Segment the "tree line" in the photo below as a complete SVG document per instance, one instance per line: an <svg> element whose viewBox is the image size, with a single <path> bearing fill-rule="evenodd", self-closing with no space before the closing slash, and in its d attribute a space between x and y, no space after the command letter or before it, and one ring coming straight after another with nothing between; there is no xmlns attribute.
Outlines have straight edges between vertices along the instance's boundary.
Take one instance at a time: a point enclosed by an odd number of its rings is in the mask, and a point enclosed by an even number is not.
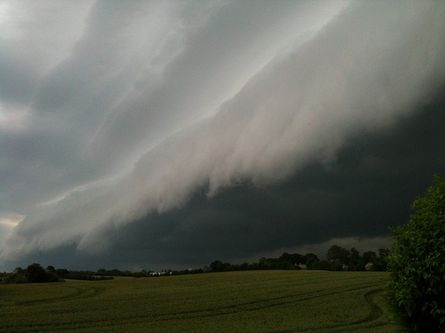
<svg viewBox="0 0 445 333"><path fill-rule="evenodd" d="M317 255L310 253L303 255L296 253L284 253L277 258L260 258L258 261L250 263L234 264L217 260L202 268L193 269L175 270L166 269L159 271L146 270L136 271L113 269L109 270L102 268L96 271L80 270L57 269L53 266L48 266L44 269L39 263L33 263L25 268L17 267L12 273L0 273L0 280L4 283L28 283L51 282L60 282L66 279L87 280L94 281L98 280L111 279L115 276L140 277L171 276L169 275L194 274L212 272L238 271L253 270L298 270L302 269L321 270L332 270L337 271L341 270L358 271L385 271L387 268L387 261L388 249L381 249L376 253L372 251L365 251L362 256L355 248L347 249L337 245L333 245L328 250L326 256L326 260L320 260Z"/></svg>
<svg viewBox="0 0 445 333"><path fill-rule="evenodd" d="M387 271L387 257L389 253L389 249L379 249L377 253L373 251L365 251L362 256L357 249L353 248L349 250L338 245L333 245L328 249L325 260L321 260L315 253L308 253L303 255L298 253L284 253L277 258L261 258L256 262L251 263L233 264L216 260L204 269L211 272L237 271L248 270L272 270L276 269L283 270L298 270L302 269L317 270L348 271Z"/></svg>
<svg viewBox="0 0 445 333"><path fill-rule="evenodd" d="M112 276L102 276L90 271L72 271L65 269L55 269L55 267L51 265L44 268L38 263L33 263L24 268L19 267L15 268L13 272L7 273L0 273L0 282L5 283L34 283L57 282L62 282L66 279L89 280L97 280L112 279Z"/></svg>

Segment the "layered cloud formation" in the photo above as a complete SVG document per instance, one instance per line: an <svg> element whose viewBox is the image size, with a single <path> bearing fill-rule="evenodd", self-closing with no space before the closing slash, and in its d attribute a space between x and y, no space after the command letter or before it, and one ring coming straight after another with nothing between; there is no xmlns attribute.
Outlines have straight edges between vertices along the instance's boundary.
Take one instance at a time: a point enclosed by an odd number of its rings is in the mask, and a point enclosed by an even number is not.
<svg viewBox="0 0 445 333"><path fill-rule="evenodd" d="M206 250L216 254L234 234L259 233L247 247L227 254L232 257L250 255L259 251L326 240L300 231L299 226L310 226L311 233L329 223L330 213L317 217L317 210L299 215L309 205L320 202L320 209L331 211L348 203L313 191L329 171L350 152L351 143L371 137L374 141L397 128L410 128L409 120L422 118L443 84L445 76L444 59L445 4L437 1L401 2L269 2L245 1L188 2L50 1L1 1L0 6L0 219L0 261L9 262L47 253L68 251L70 257L89 254L107 256L115 249L137 244L122 261L142 262L135 251L160 262L164 260L190 262L187 255ZM323 183L338 182L340 187L349 182L343 171L333 171L334 181L324 178ZM348 222L349 233L330 233L330 237L357 236L361 229ZM245 203L267 201L278 201L261 212ZM210 239L223 230L233 230L218 242L206 241L194 247L203 237ZM267 223L257 215L273 215L285 222ZM301 236L292 242L279 237L293 230ZM373 232L370 220L362 235L378 236L381 231ZM364 167L378 169L379 160L370 157ZM407 131L394 138L386 138L388 142L403 142ZM134 235L144 234L147 243L134 242ZM289 186L298 189L286 198L285 193ZM311 172L319 175L308 184L300 179L311 179ZM426 171L441 172L440 166ZM339 230L335 225L326 229Z"/></svg>

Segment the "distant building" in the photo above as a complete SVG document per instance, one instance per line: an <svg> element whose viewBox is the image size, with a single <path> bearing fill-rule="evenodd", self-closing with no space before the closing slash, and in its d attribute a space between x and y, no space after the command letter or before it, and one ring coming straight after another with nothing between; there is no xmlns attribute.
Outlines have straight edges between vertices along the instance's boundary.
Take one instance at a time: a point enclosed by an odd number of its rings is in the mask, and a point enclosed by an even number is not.
<svg viewBox="0 0 445 333"><path fill-rule="evenodd" d="M374 268L374 264L372 262L368 262L365 266L365 270L368 271L372 271Z"/></svg>

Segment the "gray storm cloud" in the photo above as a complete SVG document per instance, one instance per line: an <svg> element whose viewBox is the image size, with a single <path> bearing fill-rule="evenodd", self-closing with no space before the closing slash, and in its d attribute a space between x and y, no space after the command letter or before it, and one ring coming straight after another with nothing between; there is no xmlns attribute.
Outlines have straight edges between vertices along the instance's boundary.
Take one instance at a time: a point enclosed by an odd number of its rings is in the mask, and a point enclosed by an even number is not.
<svg viewBox="0 0 445 333"><path fill-rule="evenodd" d="M74 242L80 251L102 251L109 245L100 231L108 225L120 227L153 212L160 214L186 205L194 192L205 189L210 201L221 191L243 182L262 187L282 181L311 162L316 161L329 165L345 142L358 132L375 132L388 127L414 112L416 103L433 91L444 78L444 60L445 3L437 1L348 2L344 1L310 2L217 1L213 2L145 2L83 1L75 5L69 1L39 2L30 7L28 1L1 1L0 9L0 38L0 175L1 179L0 210L8 235L0 238L0 257L5 261L15 259L34 251L43 251ZM11 214L27 217L22 221L6 220Z"/></svg>

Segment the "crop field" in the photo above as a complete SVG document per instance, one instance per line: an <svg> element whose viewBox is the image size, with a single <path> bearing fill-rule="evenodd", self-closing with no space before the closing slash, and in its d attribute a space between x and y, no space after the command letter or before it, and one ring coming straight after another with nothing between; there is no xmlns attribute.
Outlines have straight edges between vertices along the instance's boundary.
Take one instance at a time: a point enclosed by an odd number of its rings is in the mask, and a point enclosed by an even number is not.
<svg viewBox="0 0 445 333"><path fill-rule="evenodd" d="M385 333L402 332L387 304L385 291L388 279L388 273L366 272L284 271L251 271L243 272L216 273L153 278L120 278L104 281L71 281L43 284L0 285L0 332L172 332L226 332L276 333L299 332L380 332Z"/></svg>

